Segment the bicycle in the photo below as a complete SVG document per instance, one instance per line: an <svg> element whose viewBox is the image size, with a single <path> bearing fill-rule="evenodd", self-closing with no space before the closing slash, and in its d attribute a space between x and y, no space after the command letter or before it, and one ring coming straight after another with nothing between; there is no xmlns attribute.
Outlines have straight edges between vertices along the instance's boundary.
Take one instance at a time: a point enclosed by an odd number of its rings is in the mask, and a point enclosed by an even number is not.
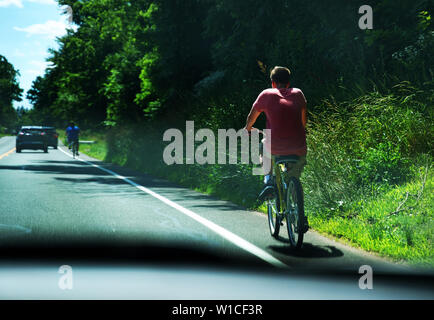
<svg viewBox="0 0 434 320"><path fill-rule="evenodd" d="M296 177L289 175L291 167L299 161L298 155L289 155L287 156L277 156L271 157L271 168L274 173L272 183L274 190L274 197L267 199L267 211L269 228L271 235L275 238L279 238L280 227L282 226L285 219L289 238L290 246L300 250L303 243L304 233L308 232L308 228L307 218L304 213L304 204L303 189L300 180ZM265 137L265 133L257 128L252 128L252 130L256 130Z"/></svg>
<svg viewBox="0 0 434 320"><path fill-rule="evenodd" d="M74 160L77 155L78 157L78 140L73 140L72 142L71 140L70 146L72 153Z"/></svg>
<svg viewBox="0 0 434 320"><path fill-rule="evenodd" d="M298 156L292 156L277 156L272 161L272 167L275 173L273 178L274 190L274 197L267 200L267 208L268 220L270 232L273 237L278 238L281 227L285 218L289 238L290 246L298 249L302 247L304 235L307 231L307 227L306 218L304 212L304 202L302 185L298 178L289 175L290 166L298 162Z"/></svg>

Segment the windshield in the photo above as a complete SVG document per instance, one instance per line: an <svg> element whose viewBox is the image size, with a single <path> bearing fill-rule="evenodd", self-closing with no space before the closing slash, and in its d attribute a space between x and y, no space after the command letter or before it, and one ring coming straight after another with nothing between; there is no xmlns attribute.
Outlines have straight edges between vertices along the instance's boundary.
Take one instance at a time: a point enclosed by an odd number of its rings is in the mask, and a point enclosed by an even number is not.
<svg viewBox="0 0 434 320"><path fill-rule="evenodd" d="M275 275L290 281L312 276L328 281L336 277L348 281L334 298L356 297L370 290L382 298L406 298L412 295L403 291L375 291L375 277L424 277L425 286L432 285L434 265L433 232L433 100L434 96L432 4L422 1L401 1L399 6L385 0L369 6L347 1L236 1L232 0L186 1L143 0L123 1L90 0L86 1L53 0L0 2L2 26L0 54L0 255L6 275L11 264L64 267L65 274L87 265L116 268L119 264L145 270L151 266L216 269L207 275L231 276L221 283L241 283L240 269L251 273L255 293L265 286L264 278ZM326 288L310 289L297 280L306 291L304 297L327 298ZM217 280L204 295L220 299ZM413 288L415 296L433 299L426 288ZM235 298L252 297L247 290L239 290ZM262 299L279 299L264 288ZM166 271L189 280L183 271ZM281 289L286 298L292 291Z"/></svg>
<svg viewBox="0 0 434 320"><path fill-rule="evenodd" d="M39 129L24 129L20 131L25 134L40 135L43 131Z"/></svg>

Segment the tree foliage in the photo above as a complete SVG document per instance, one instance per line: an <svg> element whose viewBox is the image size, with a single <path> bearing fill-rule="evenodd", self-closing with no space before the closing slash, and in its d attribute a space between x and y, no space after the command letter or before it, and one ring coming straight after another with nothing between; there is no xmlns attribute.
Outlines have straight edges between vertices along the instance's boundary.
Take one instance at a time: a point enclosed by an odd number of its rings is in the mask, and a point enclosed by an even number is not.
<svg viewBox="0 0 434 320"><path fill-rule="evenodd" d="M19 86L17 77L19 76L19 72L12 66L4 56L0 55L0 127L3 126L11 128L15 124L16 120L16 114L12 104L14 100L15 101L21 101L22 90Z"/></svg>
<svg viewBox="0 0 434 320"><path fill-rule="evenodd" d="M60 49L52 52L49 60L52 64L43 77L36 79L29 96L37 112L43 117L53 115L58 121L79 120L84 126L95 127L143 123L157 118L175 121L194 119L212 126L242 126L245 115L259 91L269 86L268 71L276 65L287 65L293 72L292 84L303 89L308 98L311 111L317 112L316 107L322 99L332 96L338 100L349 100L373 90L389 92L394 85L410 80L417 88L433 82L433 58L434 30L431 18L433 3L427 0L388 0L370 1L374 14L374 30L360 30L358 24L360 3L355 1L249 0L238 1L228 0L95 0L83 1L59 0L59 4L71 6L74 12L73 19L78 28L59 39Z"/></svg>

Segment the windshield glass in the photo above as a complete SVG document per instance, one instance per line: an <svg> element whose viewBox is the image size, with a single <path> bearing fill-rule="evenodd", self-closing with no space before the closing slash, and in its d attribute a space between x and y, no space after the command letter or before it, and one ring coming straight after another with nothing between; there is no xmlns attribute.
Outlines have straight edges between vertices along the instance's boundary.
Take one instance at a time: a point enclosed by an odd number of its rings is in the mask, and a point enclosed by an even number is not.
<svg viewBox="0 0 434 320"><path fill-rule="evenodd" d="M350 1L254 1L216 0L202 1L128 0L0 1L1 36L0 63L0 263L50 263L58 267L84 263L148 265L183 266L258 271L255 281L270 274L293 273L288 279L296 281L294 274L347 278L359 290L371 290L370 275L426 276L425 285L432 284L434 265L433 233L434 229L433 107L434 96L433 59L434 30L432 4L426 1L379 1L368 6Z"/></svg>

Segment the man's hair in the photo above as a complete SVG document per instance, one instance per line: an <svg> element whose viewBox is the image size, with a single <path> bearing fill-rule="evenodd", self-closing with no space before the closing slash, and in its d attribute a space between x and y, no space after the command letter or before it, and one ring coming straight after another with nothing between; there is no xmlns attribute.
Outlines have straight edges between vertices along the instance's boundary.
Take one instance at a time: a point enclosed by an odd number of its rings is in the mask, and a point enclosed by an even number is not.
<svg viewBox="0 0 434 320"><path fill-rule="evenodd" d="M270 74L270 79L277 84L285 85L289 83L290 81L290 75L291 73L289 69L284 67L277 66L273 68Z"/></svg>

